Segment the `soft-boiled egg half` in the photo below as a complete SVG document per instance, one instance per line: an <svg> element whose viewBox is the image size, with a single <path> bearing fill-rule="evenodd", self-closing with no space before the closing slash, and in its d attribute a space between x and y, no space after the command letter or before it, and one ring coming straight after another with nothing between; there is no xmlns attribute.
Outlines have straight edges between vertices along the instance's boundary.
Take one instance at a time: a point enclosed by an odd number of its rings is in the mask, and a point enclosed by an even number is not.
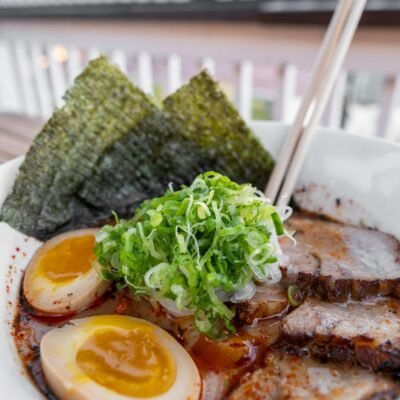
<svg viewBox="0 0 400 400"><path fill-rule="evenodd" d="M117 315L105 315L73 320L60 328L56 328L45 335L42 339L40 347L42 367L48 383L60 400L125 400L140 399L163 400L198 400L201 388L201 379L197 368L192 359L183 347L166 331L147 321L127 316Z"/></svg>
<svg viewBox="0 0 400 400"><path fill-rule="evenodd" d="M65 233L57 236L46 242L34 255L26 271L23 283L23 292L28 303L37 310L46 314L61 315L76 312L85 308L92 303L108 289L110 283L101 278L95 267L95 259L94 250L96 229L83 229Z"/></svg>

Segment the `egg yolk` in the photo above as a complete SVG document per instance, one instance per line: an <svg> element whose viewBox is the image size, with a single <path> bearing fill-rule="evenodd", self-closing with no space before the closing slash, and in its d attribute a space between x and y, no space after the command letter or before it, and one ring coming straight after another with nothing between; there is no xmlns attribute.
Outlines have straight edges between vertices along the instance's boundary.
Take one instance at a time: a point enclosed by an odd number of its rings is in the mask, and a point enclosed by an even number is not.
<svg viewBox="0 0 400 400"><path fill-rule="evenodd" d="M79 367L92 379L101 385L125 396L140 397L149 397L161 395L170 389L176 378L176 367L175 362L166 348L158 343L157 339L151 329L144 327L130 330L103 329L92 334L79 349L76 356L76 361Z"/></svg>
<svg viewBox="0 0 400 400"><path fill-rule="evenodd" d="M40 256L37 261L38 265L38 271L48 279L57 284L65 284L75 279L89 271L92 267L92 263L95 259L94 251L95 243L95 237L92 235L83 235L65 239Z"/></svg>

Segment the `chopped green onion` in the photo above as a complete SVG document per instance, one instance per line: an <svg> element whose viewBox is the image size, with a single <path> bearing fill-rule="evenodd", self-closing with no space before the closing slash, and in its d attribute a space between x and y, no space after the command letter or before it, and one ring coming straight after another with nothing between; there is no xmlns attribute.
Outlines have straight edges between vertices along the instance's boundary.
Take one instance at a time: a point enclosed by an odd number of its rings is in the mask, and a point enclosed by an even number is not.
<svg viewBox="0 0 400 400"><path fill-rule="evenodd" d="M275 207L269 204L263 194L249 184L240 185L214 171L198 176L190 186L173 191L167 190L164 196L145 201L137 210L132 220L119 220L115 226L104 226L98 236L95 252L105 278L116 281L121 286L129 286L135 293L152 297L164 304L175 303L177 309L194 314L196 327L210 337L219 337L235 331L232 322L235 312L234 308L223 302L235 298L235 293L240 293L254 281L267 281L279 268L277 261L280 253L277 235L284 233L282 223Z"/></svg>
<svg viewBox="0 0 400 400"><path fill-rule="evenodd" d="M207 216L205 209L203 207L199 206L197 210L198 216L201 220L204 220Z"/></svg>
<svg viewBox="0 0 400 400"><path fill-rule="evenodd" d="M157 212L156 212L152 214L150 218L150 224L154 227L156 227L161 224L163 218L161 213Z"/></svg>
<svg viewBox="0 0 400 400"><path fill-rule="evenodd" d="M295 285L290 285L288 289L288 299L290 304L295 307L298 307L302 301L303 297L301 290Z"/></svg>
<svg viewBox="0 0 400 400"><path fill-rule="evenodd" d="M271 218L273 222L275 229L277 235L280 236L284 234L284 228L282 222L278 213L277 212L273 212L271 215Z"/></svg>

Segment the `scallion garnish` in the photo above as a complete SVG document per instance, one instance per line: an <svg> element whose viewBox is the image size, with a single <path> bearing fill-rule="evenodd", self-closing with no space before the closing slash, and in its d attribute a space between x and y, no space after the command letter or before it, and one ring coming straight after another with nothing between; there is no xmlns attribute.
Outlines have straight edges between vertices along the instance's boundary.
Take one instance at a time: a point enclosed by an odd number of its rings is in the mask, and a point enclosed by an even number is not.
<svg viewBox="0 0 400 400"><path fill-rule="evenodd" d="M295 285L290 285L288 289L288 300L291 305L295 307L298 307L302 301L303 297L301 290Z"/></svg>
<svg viewBox="0 0 400 400"><path fill-rule="evenodd" d="M284 234L284 228L280 217L278 213L277 212L273 212L271 215L272 221L273 221L276 232L277 235L279 236Z"/></svg>
<svg viewBox="0 0 400 400"><path fill-rule="evenodd" d="M243 290L253 281L268 281L280 276L278 262L281 251L276 237L284 233L282 223L276 208L270 204L262 192L248 184L239 185L228 178L215 172L208 172L197 177L189 187L184 186L178 191L167 190L164 196L145 201L137 210L133 220L121 220L114 226L105 226L97 236L96 255L106 279L122 282L131 287L135 293L152 297L164 304L176 304L176 310L193 313L197 329L211 337L219 337L234 330L232 322L234 311L228 304L230 299L242 299L243 293L255 294L250 290Z"/></svg>

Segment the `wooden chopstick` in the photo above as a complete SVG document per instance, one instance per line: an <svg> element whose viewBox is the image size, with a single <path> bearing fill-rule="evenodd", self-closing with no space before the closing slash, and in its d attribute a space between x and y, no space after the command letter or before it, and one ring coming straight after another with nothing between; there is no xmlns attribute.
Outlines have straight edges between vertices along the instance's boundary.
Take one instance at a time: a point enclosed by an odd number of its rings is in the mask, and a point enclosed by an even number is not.
<svg viewBox="0 0 400 400"><path fill-rule="evenodd" d="M285 205L289 202L297 178L311 142L312 136L323 112L334 84L344 60L365 6L366 0L340 0L325 36L312 73L312 77L293 125L289 131L279 156L278 161L271 176L266 189L266 195L274 203L279 200L280 205Z"/></svg>

